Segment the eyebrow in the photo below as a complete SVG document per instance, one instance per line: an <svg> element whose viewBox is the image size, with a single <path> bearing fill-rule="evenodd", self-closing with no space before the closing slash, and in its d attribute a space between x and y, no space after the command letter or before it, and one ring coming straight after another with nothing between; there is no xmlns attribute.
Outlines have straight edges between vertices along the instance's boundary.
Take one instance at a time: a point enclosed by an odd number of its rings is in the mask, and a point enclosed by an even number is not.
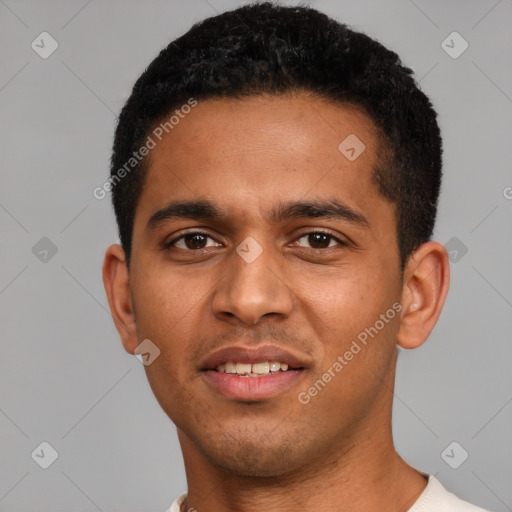
<svg viewBox="0 0 512 512"><path fill-rule="evenodd" d="M347 221L361 227L369 228L370 224L362 213L336 199L330 200L319 200L297 201L279 204L269 212L268 218L275 223L294 218L323 218ZM146 225L146 231L153 231L166 222L177 218L186 219L217 221L228 217L228 212L208 200L187 200L183 201L172 201L163 208L153 213Z"/></svg>

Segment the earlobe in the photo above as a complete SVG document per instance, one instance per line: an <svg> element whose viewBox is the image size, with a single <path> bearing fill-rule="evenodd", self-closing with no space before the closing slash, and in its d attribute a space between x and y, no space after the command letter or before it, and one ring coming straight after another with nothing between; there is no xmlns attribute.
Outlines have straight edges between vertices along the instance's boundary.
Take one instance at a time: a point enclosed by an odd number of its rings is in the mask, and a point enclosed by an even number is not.
<svg viewBox="0 0 512 512"><path fill-rule="evenodd" d="M400 327L397 337L397 342L400 347L409 349L416 348L425 342L433 329L439 317L446 298L449 286L449 260L446 250L443 245L437 242L427 242L419 247L410 257L404 270L404 282L402 292L402 311Z"/></svg>
<svg viewBox="0 0 512 512"><path fill-rule="evenodd" d="M102 271L103 281L109 305L114 322L124 347L126 351L132 354L138 345L135 318L131 296L128 270L124 251L120 245L114 244L109 247L106 252Z"/></svg>

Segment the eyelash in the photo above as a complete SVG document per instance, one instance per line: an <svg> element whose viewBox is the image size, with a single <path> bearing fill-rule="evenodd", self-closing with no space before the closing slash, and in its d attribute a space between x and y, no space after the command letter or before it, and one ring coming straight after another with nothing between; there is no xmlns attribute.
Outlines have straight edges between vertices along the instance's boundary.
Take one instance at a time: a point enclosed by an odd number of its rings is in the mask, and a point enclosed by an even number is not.
<svg viewBox="0 0 512 512"><path fill-rule="evenodd" d="M205 232L199 231L192 231L183 234L167 243L165 243L165 248L170 249L175 248L174 245L179 241L183 239L188 236L201 235L214 240L214 238L209 234ZM321 230L314 230L302 234L294 240L299 240L310 235L315 234L320 234L324 235L328 237L332 240L336 241L339 246L346 247L348 244L337 237L328 232ZM318 248L311 248L301 247L304 249L317 252L318 251L325 251L334 249L334 247ZM206 249L188 249L176 248L178 249L183 251L190 252L199 252Z"/></svg>

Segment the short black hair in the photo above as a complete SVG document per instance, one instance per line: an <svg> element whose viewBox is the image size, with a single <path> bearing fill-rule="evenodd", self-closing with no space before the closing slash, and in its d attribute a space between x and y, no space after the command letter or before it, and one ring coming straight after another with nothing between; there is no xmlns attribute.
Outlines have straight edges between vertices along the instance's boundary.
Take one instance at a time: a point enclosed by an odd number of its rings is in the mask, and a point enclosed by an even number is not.
<svg viewBox="0 0 512 512"><path fill-rule="evenodd" d="M397 237L402 271L409 255L422 244L430 240L434 228L442 171L442 143L435 110L414 79L412 70L402 64L397 54L363 33L358 32L312 8L304 6L282 6L267 2L246 5L196 23L190 30L163 49L138 79L119 117L114 139L110 178L113 203L121 241L129 267L135 212L147 172L147 157L141 159L139 152L151 131L177 108L188 103L213 98L236 98L304 92L342 104L355 106L364 111L377 128L379 146L379 161L372 176L381 194L394 204L397 218Z"/></svg>

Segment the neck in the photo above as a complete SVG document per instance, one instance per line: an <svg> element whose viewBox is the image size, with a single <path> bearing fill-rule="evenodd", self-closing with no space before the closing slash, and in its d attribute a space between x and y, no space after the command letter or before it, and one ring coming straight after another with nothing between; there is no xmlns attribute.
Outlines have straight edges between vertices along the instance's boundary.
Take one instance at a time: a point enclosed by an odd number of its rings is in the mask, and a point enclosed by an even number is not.
<svg viewBox="0 0 512 512"><path fill-rule="evenodd" d="M235 475L214 467L204 458L186 457L190 452L185 446L191 440L185 441L184 434L180 431L180 440L185 458L188 488L187 498L183 511L194 510L198 512L251 512L256 508L272 512L294 512L298 509L311 510L317 512L365 512L369 510L389 510L395 512L405 512L410 508L426 487L427 479L404 461L395 450L390 435L384 436L374 429L362 431L360 438L349 443L344 442L342 449L332 445L314 461L290 474L274 477L258 478Z"/></svg>
<svg viewBox="0 0 512 512"><path fill-rule="evenodd" d="M362 452L354 447L343 461L331 461L314 472L311 467L293 474L274 478L258 479L218 473L216 478L201 481L202 475L198 471L193 479L188 478L189 490L183 511L192 510L199 512L249 512L256 508L272 512L291 512L300 509L322 512L365 512L369 510L388 510L396 512L404 512L408 510L423 491L427 483L427 479L411 467L395 452L393 457L386 456L381 463L370 468L366 465L361 465L357 458Z"/></svg>

